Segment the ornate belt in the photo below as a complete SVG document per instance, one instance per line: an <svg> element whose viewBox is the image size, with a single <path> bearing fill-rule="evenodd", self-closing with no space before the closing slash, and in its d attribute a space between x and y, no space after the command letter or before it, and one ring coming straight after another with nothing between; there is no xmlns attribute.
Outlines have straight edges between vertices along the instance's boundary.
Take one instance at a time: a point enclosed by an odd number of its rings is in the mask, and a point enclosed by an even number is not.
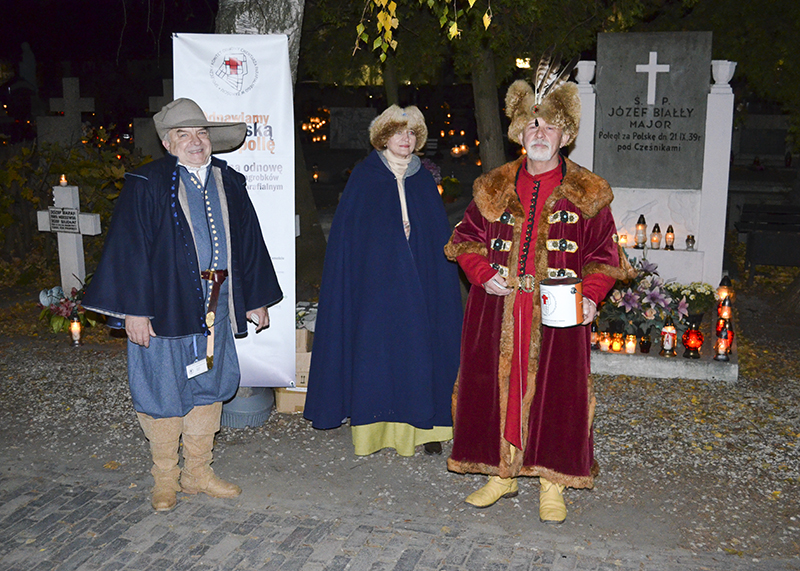
<svg viewBox="0 0 800 571"><path fill-rule="evenodd" d="M534 291L535 283L535 279L534 275L528 274L523 275L519 276L519 289L524 292L528 293L532 293Z"/></svg>

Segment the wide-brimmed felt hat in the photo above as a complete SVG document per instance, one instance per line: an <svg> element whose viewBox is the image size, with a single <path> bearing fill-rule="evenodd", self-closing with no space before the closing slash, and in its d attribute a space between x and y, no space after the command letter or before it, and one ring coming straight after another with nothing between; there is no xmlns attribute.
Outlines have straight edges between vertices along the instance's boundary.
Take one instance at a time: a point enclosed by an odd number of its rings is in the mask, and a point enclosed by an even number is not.
<svg viewBox="0 0 800 571"><path fill-rule="evenodd" d="M208 120L205 114L197 103L187 98L179 98L164 106L153 118L158 135L161 140L165 139L171 129L186 127L203 127L208 129L213 152L221 152L233 150L242 144L246 135L246 124L242 122L213 122Z"/></svg>

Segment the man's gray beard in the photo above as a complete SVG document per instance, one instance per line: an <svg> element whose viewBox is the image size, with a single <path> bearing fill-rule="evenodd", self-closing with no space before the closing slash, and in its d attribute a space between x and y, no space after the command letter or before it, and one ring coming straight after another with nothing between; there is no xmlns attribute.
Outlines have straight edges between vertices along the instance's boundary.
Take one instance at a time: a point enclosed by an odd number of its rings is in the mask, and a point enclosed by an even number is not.
<svg viewBox="0 0 800 571"><path fill-rule="evenodd" d="M551 148L549 144L545 142L543 145L529 145L526 149L527 155L530 160L537 161L547 161L551 159L553 155Z"/></svg>

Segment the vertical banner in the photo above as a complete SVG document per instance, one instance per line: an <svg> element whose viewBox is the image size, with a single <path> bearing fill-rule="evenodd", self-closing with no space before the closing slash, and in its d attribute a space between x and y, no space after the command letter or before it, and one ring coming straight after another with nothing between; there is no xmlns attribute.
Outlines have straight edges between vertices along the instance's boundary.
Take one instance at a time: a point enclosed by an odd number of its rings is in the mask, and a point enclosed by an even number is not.
<svg viewBox="0 0 800 571"><path fill-rule="evenodd" d="M241 371L241 386L293 386L295 379L295 306L294 127L291 78L288 51L288 41L285 35L252 35L174 34L173 39L175 97L189 97L201 106L210 121L247 123L247 136L243 145L235 151L216 155L246 177L248 192L257 212L265 241L269 250L284 296L282 301L269 309L270 327L256 336L254 326L249 324L248 336L236 341Z"/></svg>

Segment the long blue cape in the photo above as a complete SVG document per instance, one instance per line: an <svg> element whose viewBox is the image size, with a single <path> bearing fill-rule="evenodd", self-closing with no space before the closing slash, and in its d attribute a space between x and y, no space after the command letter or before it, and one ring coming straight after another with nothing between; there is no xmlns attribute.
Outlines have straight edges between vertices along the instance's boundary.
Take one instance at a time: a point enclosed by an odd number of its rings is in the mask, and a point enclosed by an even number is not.
<svg viewBox="0 0 800 571"><path fill-rule="evenodd" d="M304 416L317 428L335 428L349 417L353 426L385 421L407 423L423 429L452 425L450 408L452 389L458 371L462 312L457 266L446 259L442 250L451 232L440 196L430 173L424 167L404 180L411 231L410 240L405 238L396 179L375 151L353 170L334 218L326 254Z"/></svg>
<svg viewBox="0 0 800 571"><path fill-rule="evenodd" d="M179 337L207 332L204 316L204 302L195 247L189 226L177 198L178 184L177 157L168 155L126 175L126 181L116 205L100 262L83 300L84 307L108 314L148 316L157 334L164 337ZM231 243L231 257L229 264L231 294L234 298L236 332L246 332L246 311L276 303L283 297L264 241L257 216L246 190L244 176L229 168L225 162L212 156L212 167L220 167L228 205Z"/></svg>

